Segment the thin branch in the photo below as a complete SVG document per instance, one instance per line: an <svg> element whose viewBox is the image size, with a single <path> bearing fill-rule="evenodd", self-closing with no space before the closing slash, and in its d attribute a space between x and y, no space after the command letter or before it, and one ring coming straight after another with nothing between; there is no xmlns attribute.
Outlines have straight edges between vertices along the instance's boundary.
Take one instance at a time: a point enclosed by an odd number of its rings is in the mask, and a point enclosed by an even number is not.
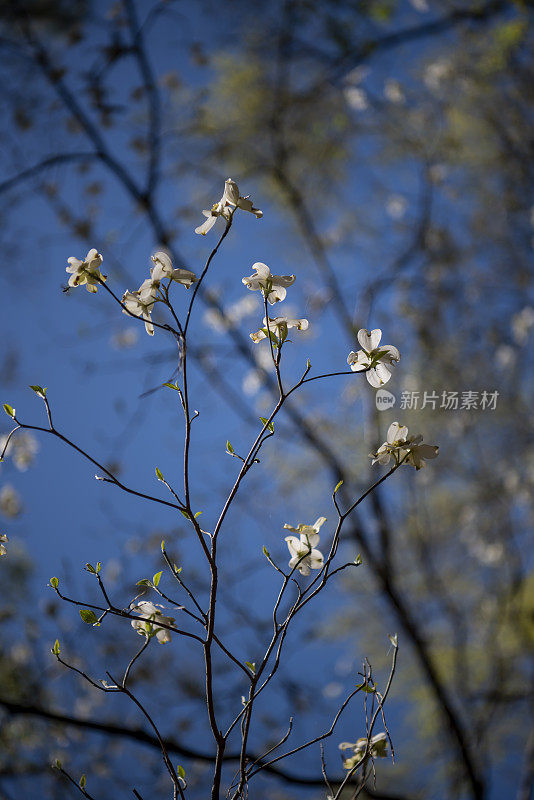
<svg viewBox="0 0 534 800"><path fill-rule="evenodd" d="M67 153L50 156L46 158L34 165L20 172L16 175L0 183L0 194L15 188L18 184L37 176L42 172L52 167L60 164L81 161L86 161L97 158L96 152L79 152L77 153Z"/></svg>

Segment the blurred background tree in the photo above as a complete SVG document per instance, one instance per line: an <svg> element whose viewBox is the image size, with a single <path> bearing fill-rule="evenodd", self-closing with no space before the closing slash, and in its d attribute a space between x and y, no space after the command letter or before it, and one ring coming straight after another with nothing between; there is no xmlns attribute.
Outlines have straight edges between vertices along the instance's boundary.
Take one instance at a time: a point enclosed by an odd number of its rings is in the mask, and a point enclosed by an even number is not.
<svg viewBox="0 0 534 800"><path fill-rule="evenodd" d="M340 478L354 491L369 484L368 457L395 418L440 444L440 458L421 474L399 474L392 490L375 493L352 526L345 547L362 554L363 566L326 603L315 621L299 629L274 705L266 703L254 750L277 738L293 704L297 704L296 732L324 721L366 654L379 672L387 667L386 633L398 630L402 656L388 713L398 761L380 769L372 797L531 798L534 763L532 659L534 584L530 551L534 473L532 422L533 235L532 10L528 2L435 2L424 0L285 0L270 3L216 2L12 2L0 5L4 123L1 141L3 336L1 383L21 406L29 401L20 388L36 381L53 387L67 426L84 421L84 434L115 466L141 482L151 473L133 463L140 451L152 463L173 465L179 438L157 386L177 368L172 345L148 342L108 304L60 293L64 259L94 245L103 253L109 279L131 289L156 246L169 248L177 264L193 269L202 261L207 242L191 232L230 174L266 213L259 225L248 222L230 243L215 284L201 294L205 308L193 352L200 409L207 416L196 462L200 506L208 517L216 493L223 490L224 441L251 435L274 387L262 350L247 338L261 311L238 287L256 259L299 276L299 312L312 322L306 344L296 344L288 366L297 370L313 348L312 366L343 364L359 327L379 327L404 356L390 385L397 405L382 412L362 380L342 384L336 397L320 387L289 407L284 419L285 452L265 450L266 473L254 476L234 518L227 556L228 636L238 636L247 659L270 624L250 597L270 592L270 582L258 589L260 545L280 541L281 524L318 517ZM90 475L48 444L20 461L36 462L23 476L14 456L1 467L0 505L11 544L2 564L3 598L0 704L3 708L0 797L71 797L46 766L57 754L93 779L96 797L126 795L133 770L154 797L163 792L157 752L132 711L107 703L51 666L46 652L57 634L95 672L133 646L130 630L88 631L46 594L45 583L62 566L73 586L88 590L76 570L86 559L102 560L119 596L151 571L163 535L202 593L205 584L183 529L164 516L152 519L89 484ZM166 721L165 730L201 797L209 771L201 693L192 653L159 648L136 679ZM272 798L325 796L316 752L265 778L261 791ZM221 667L229 704L243 692ZM347 720L346 739L360 736L362 720ZM180 698L171 712L167 706L170 689ZM332 772L341 772L333 742Z"/></svg>

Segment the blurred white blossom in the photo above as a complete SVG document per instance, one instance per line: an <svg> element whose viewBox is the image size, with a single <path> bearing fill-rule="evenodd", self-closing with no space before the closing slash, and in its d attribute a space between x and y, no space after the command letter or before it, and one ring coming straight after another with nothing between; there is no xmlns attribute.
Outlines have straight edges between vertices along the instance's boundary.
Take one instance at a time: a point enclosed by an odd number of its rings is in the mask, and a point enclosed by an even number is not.
<svg viewBox="0 0 534 800"><path fill-rule="evenodd" d="M245 394L250 396L256 394L260 389L263 382L262 374L259 370L253 369L248 371L244 377L242 383L242 389Z"/></svg>
<svg viewBox="0 0 534 800"><path fill-rule="evenodd" d="M37 439L28 431L20 431L14 436L12 436L6 449L4 455L11 457L14 464L19 471L26 471L32 464L39 449L39 445ZM3 434L0 438L0 453L4 449L8 436Z"/></svg>
<svg viewBox="0 0 534 800"><path fill-rule="evenodd" d="M384 95L391 103L400 104L405 101L405 96L399 81L393 78L389 78L385 81L384 88Z"/></svg>
<svg viewBox="0 0 534 800"><path fill-rule="evenodd" d="M414 9L422 13L429 11L429 5L428 0L410 0L410 3Z"/></svg>
<svg viewBox="0 0 534 800"><path fill-rule="evenodd" d="M347 86L343 91L347 104L352 110L359 111L365 111L369 106L367 95L364 89L354 86Z"/></svg>
<svg viewBox="0 0 534 800"><path fill-rule="evenodd" d="M451 66L449 62L444 60L439 60L428 64L424 72L423 79L426 86L431 90L436 91L440 89L443 83L448 77L451 71Z"/></svg>
<svg viewBox="0 0 534 800"><path fill-rule="evenodd" d="M406 212L407 206L408 205L407 201L403 196L396 194L389 196L386 202L386 212L392 219L399 220L403 218Z"/></svg>
<svg viewBox="0 0 534 800"><path fill-rule="evenodd" d="M229 329L234 327L245 318L258 311L258 302L256 297L252 295L245 295L224 309L222 313L217 308L211 308L206 311L204 315L204 322L218 332L224 332Z"/></svg>
<svg viewBox="0 0 534 800"><path fill-rule="evenodd" d="M342 683L335 681L333 681L326 684L322 690L323 696L329 699L334 699L342 694L344 688Z"/></svg>
<svg viewBox="0 0 534 800"><path fill-rule="evenodd" d="M512 332L514 339L518 345L524 345L528 338L531 329L534 324L534 308L527 306L512 317Z"/></svg>
<svg viewBox="0 0 534 800"><path fill-rule="evenodd" d="M499 367L504 370L512 368L515 364L517 359L517 351L511 346L506 344L502 344L495 350L495 359Z"/></svg>
<svg viewBox="0 0 534 800"><path fill-rule="evenodd" d="M112 336L111 341L113 347L118 350L125 349L133 346L137 343L139 338L137 329L133 327L129 327L124 330L116 333Z"/></svg>
<svg viewBox="0 0 534 800"><path fill-rule="evenodd" d="M22 510L22 503L19 495L14 488L14 487L9 484L5 484L0 491L0 510L6 517L13 518L19 515Z"/></svg>

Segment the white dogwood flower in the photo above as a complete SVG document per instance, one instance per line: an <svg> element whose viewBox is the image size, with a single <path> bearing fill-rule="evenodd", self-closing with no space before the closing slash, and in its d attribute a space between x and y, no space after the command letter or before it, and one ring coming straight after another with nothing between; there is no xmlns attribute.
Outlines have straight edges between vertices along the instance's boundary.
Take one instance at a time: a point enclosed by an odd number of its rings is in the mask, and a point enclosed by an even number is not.
<svg viewBox="0 0 534 800"><path fill-rule="evenodd" d="M138 634L144 636L148 636L155 635L159 643L163 644L171 641L171 632L165 628L158 627L158 622L167 625L174 625L175 619L171 617L163 615L160 610L163 606L156 605L149 601L141 601L136 605L132 606L131 610L140 615L141 619L132 621L131 624Z"/></svg>
<svg viewBox="0 0 534 800"><path fill-rule="evenodd" d="M4 534L0 534L0 556L6 556L7 554L7 548L6 548L4 543L9 541L8 540L8 536Z"/></svg>
<svg viewBox="0 0 534 800"><path fill-rule="evenodd" d="M388 464L393 456L396 464L403 463L414 467L418 470L425 466L424 460L436 458L439 452L439 447L422 443L423 438L420 434L408 437L408 428L395 421L389 426L385 443L374 453L369 454L372 459L372 464L379 463L383 465Z"/></svg>
<svg viewBox="0 0 534 800"><path fill-rule="evenodd" d="M414 467L418 470L425 466L425 460L436 458L439 452L439 447L426 444L422 442L422 435L413 437L407 448L408 452L408 456L405 462L406 464Z"/></svg>
<svg viewBox="0 0 534 800"><path fill-rule="evenodd" d="M343 751L343 767L348 770L356 766L362 759L366 753L368 741L366 737L362 737L354 743L346 742L340 743L339 749ZM372 758L387 758L388 739L385 732L374 735L369 742L369 753ZM352 750L353 755L345 757L344 750Z"/></svg>
<svg viewBox="0 0 534 800"><path fill-rule="evenodd" d="M286 288L292 285L295 281L295 275L283 276L272 275L268 266L261 262L257 262L251 267L257 274L242 278L242 282L248 288L253 291L261 290L266 297L268 302L272 305L285 299L286 295Z"/></svg>
<svg viewBox="0 0 534 800"><path fill-rule="evenodd" d="M288 524L284 524L284 529L287 529L302 536L307 537L307 540L312 547L316 546L319 541L319 530L326 520L326 517L319 517L312 526L301 523L299 523L296 528Z"/></svg>
<svg viewBox="0 0 534 800"><path fill-rule="evenodd" d="M264 327L257 331L250 334L250 337L255 344L268 337L268 330L272 334L277 337L278 342L284 342L287 337L288 329L295 328L299 330L304 331L308 329L309 324L307 319L295 319L286 317L268 318L264 317L263 322Z"/></svg>
<svg viewBox="0 0 534 800"><path fill-rule="evenodd" d="M69 287L74 287L85 284L88 291L92 293L96 293L99 282L105 282L107 277L100 272L100 267L103 261L102 255L98 253L96 249L92 248L88 252L84 260L73 257L68 258L69 265L66 269L66 273L71 273L68 283Z"/></svg>
<svg viewBox="0 0 534 800"><path fill-rule="evenodd" d="M309 575L311 569L322 569L324 562L323 554L316 547L319 542L319 529L326 520L324 517L319 517L313 525L299 524L296 528L287 524L283 527L299 534L299 537L295 536L291 536L285 537L291 557L289 564L290 569L297 568L300 573L305 576Z"/></svg>
<svg viewBox="0 0 534 800"><path fill-rule="evenodd" d="M306 537L300 537L300 539L294 536L285 537L291 557L288 568L293 569L296 567L303 576L308 576L311 569L321 569L324 563L324 559L322 553L318 549L312 548L310 544L306 541Z"/></svg>
<svg viewBox="0 0 534 800"><path fill-rule="evenodd" d="M151 313L156 299L150 286L145 286L146 280L139 290L134 292L126 291L123 296L122 302L125 307L122 313L130 313L145 320L145 326L146 330L149 335L154 335L154 328L151 317Z"/></svg>
<svg viewBox="0 0 534 800"><path fill-rule="evenodd" d="M168 254L162 251L158 251L150 257L155 265L150 269L151 276L151 280L158 283L165 278L169 278L174 281L183 285L188 289L197 279L195 273L186 269L178 268L173 268L172 260Z"/></svg>
<svg viewBox="0 0 534 800"><path fill-rule="evenodd" d="M241 196L237 185L232 179L228 178L225 182L224 192L220 200L212 206L211 210L203 210L202 212L206 219L202 224L195 229L195 233L203 235L207 234L215 224L219 216L229 219L231 208L236 207L253 214L259 219L263 216L263 212L253 206L252 202L248 196Z"/></svg>
<svg viewBox="0 0 534 800"><path fill-rule="evenodd" d="M390 345L379 346L382 335L380 328L370 331L360 328L357 337L362 349L356 353L352 351L348 354L347 362L351 367L351 371L360 371L367 370L366 375L368 381L374 388L378 388L388 382L391 377L391 373L388 367L399 361L401 357L398 349Z"/></svg>

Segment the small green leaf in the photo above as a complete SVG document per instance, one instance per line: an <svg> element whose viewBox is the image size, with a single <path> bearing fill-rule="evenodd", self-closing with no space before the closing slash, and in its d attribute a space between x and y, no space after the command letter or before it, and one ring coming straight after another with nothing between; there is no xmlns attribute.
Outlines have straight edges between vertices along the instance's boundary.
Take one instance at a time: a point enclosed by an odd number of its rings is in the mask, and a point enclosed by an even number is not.
<svg viewBox="0 0 534 800"><path fill-rule="evenodd" d="M355 688L363 690L365 693L369 693L370 694L375 693L375 688L371 686L367 683L361 683Z"/></svg>
<svg viewBox="0 0 534 800"><path fill-rule="evenodd" d="M204 512L200 511L197 511L194 515L195 519L199 517Z"/></svg>
<svg viewBox="0 0 534 800"><path fill-rule="evenodd" d="M62 764L60 760L58 759L56 759L53 764L53 768L54 767L58 769L62 769Z"/></svg>
<svg viewBox="0 0 534 800"><path fill-rule="evenodd" d="M270 554L265 545L264 545L262 549L263 549L263 554L268 558L270 558Z"/></svg>
<svg viewBox="0 0 534 800"><path fill-rule="evenodd" d="M153 584L156 588L158 586L161 578L162 572L163 571L160 571L153 576Z"/></svg>
<svg viewBox="0 0 534 800"><path fill-rule="evenodd" d="M99 574L101 570L101 566L102 566L100 561L98 561L96 567L96 573Z"/></svg>
<svg viewBox="0 0 534 800"><path fill-rule="evenodd" d="M85 565L85 569L92 574L96 574L96 570L95 569L90 563L86 563Z"/></svg>
<svg viewBox="0 0 534 800"><path fill-rule="evenodd" d="M30 385L29 388L33 390L37 395L43 399L45 398L46 392L47 391L46 387L42 387L38 385Z"/></svg>
<svg viewBox="0 0 534 800"><path fill-rule="evenodd" d="M361 554L358 554L358 555L354 561L354 564L358 566L362 564L362 559Z"/></svg>
<svg viewBox="0 0 534 800"><path fill-rule="evenodd" d="M228 439L226 444L227 448L227 453L228 451L231 455L232 454L234 453L234 449L229 440Z"/></svg>
<svg viewBox="0 0 534 800"><path fill-rule="evenodd" d="M177 391L179 391L179 387L175 384L169 383L171 382L167 382L163 384L163 386L174 390Z"/></svg>
<svg viewBox="0 0 534 800"><path fill-rule="evenodd" d="M266 336L268 336L273 343L276 348L278 348L279 343L277 337L273 331L269 329L265 328L262 329Z"/></svg>
<svg viewBox="0 0 534 800"><path fill-rule="evenodd" d="M79 783L80 788L84 789L86 785L86 778L85 774L82 774L80 778Z"/></svg>
<svg viewBox="0 0 534 800"><path fill-rule="evenodd" d="M53 646L51 650L52 654L56 655L56 656L60 654L60 646L59 641L60 640L56 639Z"/></svg>
<svg viewBox="0 0 534 800"><path fill-rule="evenodd" d="M152 582L148 579L141 579L135 584L138 586L152 586Z"/></svg>
<svg viewBox="0 0 534 800"><path fill-rule="evenodd" d="M184 509L181 508L179 509L182 514L186 519L190 520L190 516L188 512Z"/></svg>
<svg viewBox="0 0 534 800"><path fill-rule="evenodd" d="M274 427L272 423L267 420L267 418L261 417L260 418L260 419L264 426L267 426L268 430L274 433Z"/></svg>
<svg viewBox="0 0 534 800"><path fill-rule="evenodd" d="M59 579L56 577L52 577L50 580L50 585L53 589L57 589L59 584Z"/></svg>
<svg viewBox="0 0 534 800"><path fill-rule="evenodd" d="M186 774L184 769L183 766L179 765L177 765L177 769L176 770L178 777L183 779L184 781L185 779L185 774Z"/></svg>
<svg viewBox="0 0 534 800"><path fill-rule="evenodd" d="M163 474L161 472L157 466L155 469L155 473L158 480L162 482L164 482Z"/></svg>
<svg viewBox="0 0 534 800"><path fill-rule="evenodd" d="M254 676L256 672L256 667L255 662L250 662L246 661L245 664L252 673Z"/></svg>
<svg viewBox="0 0 534 800"><path fill-rule="evenodd" d="M98 622L98 620L95 614L92 610L86 609L80 609L79 612L81 618L84 623L88 624L93 625Z"/></svg>
<svg viewBox="0 0 534 800"><path fill-rule="evenodd" d="M165 551L165 540L162 540L160 545L162 553L166 552Z"/></svg>
<svg viewBox="0 0 534 800"><path fill-rule="evenodd" d="M15 409L10 405L6 403L3 406L5 413L9 416L14 419L15 417Z"/></svg>
<svg viewBox="0 0 534 800"><path fill-rule="evenodd" d="M311 369L311 364L309 358L308 358L306 363L306 367L308 370Z"/></svg>
<svg viewBox="0 0 534 800"><path fill-rule="evenodd" d="M342 480L340 480L336 486L333 492L334 496L343 484L345 482Z"/></svg>

